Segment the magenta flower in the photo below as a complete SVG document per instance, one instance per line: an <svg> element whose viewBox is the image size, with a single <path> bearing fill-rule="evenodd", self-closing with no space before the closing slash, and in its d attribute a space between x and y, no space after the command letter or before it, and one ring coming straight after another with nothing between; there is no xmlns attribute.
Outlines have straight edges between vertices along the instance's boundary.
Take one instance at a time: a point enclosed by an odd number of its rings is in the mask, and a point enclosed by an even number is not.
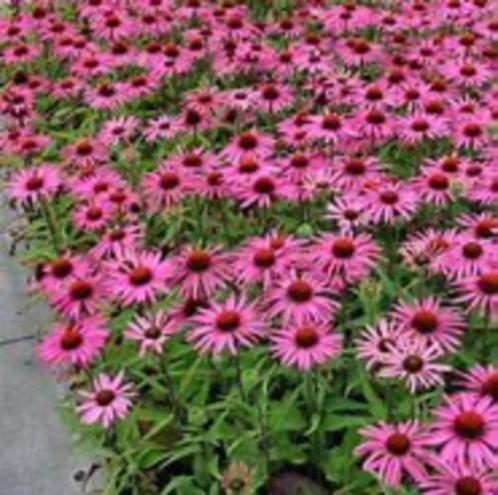
<svg viewBox="0 0 498 495"><path fill-rule="evenodd" d="M454 308L442 306L440 300L432 297L429 297L412 303L404 302L399 303L392 314L393 319L407 335L410 339L421 340L427 345L436 344L442 351L454 351L460 344L460 340L466 325L465 321L459 311Z"/></svg>
<svg viewBox="0 0 498 495"><path fill-rule="evenodd" d="M118 299L123 305L131 305L137 303L149 303L155 301L159 293L166 291L166 285L165 280L169 272L167 264L157 252L142 250L144 251L127 251L120 253L116 253L115 260L109 261L107 265L107 271L108 277L107 284L109 293Z"/></svg>
<svg viewBox="0 0 498 495"><path fill-rule="evenodd" d="M55 366L71 364L80 367L88 366L96 357L105 345L110 334L103 316L97 315L81 318L77 322L61 323L56 323L50 333L44 336L43 340L38 349L38 354L41 360L51 366Z"/></svg>
<svg viewBox="0 0 498 495"><path fill-rule="evenodd" d="M473 393L479 396L486 396L492 399L496 403L498 403L498 368L491 365L484 366L478 364L466 371L461 373L461 386L468 392Z"/></svg>
<svg viewBox="0 0 498 495"><path fill-rule="evenodd" d="M176 320L172 319L165 311L161 310L154 313L150 313L144 316L137 315L134 320L124 332L124 336L129 339L138 342L140 347L139 354L142 358L148 351L152 351L158 354L162 353L165 342L178 331L178 325Z"/></svg>
<svg viewBox="0 0 498 495"><path fill-rule="evenodd" d="M93 382L93 387L91 391L78 391L81 398L81 404L76 407L77 411L81 416L82 421L86 424L93 424L100 421L104 428L109 428L117 419L123 419L127 416L132 405L131 399L136 394L132 389L132 385L123 381L124 377L123 370L116 375L112 376L102 373L95 378Z"/></svg>
<svg viewBox="0 0 498 495"><path fill-rule="evenodd" d="M35 203L43 199L50 199L58 192L62 184L59 170L53 165L46 164L20 170L15 172L10 180L9 187L9 195L14 199L22 203Z"/></svg>
<svg viewBox="0 0 498 495"><path fill-rule="evenodd" d="M435 419L430 428L429 442L438 448L440 457L447 462L465 464L469 464L480 469L484 467L496 468L498 461L498 454L496 448L498 440L498 406L488 397L480 397L470 393L460 393L446 398L445 403L435 410Z"/></svg>
<svg viewBox="0 0 498 495"><path fill-rule="evenodd" d="M223 351L227 351L234 356L241 347L251 347L260 339L266 335L266 326L259 317L255 303L247 303L244 298L238 299L232 296L222 303L212 303L210 308L200 310L191 320L193 327L187 334L187 339L198 350L203 353L219 354Z"/></svg>
<svg viewBox="0 0 498 495"><path fill-rule="evenodd" d="M402 477L406 473L414 480L420 482L427 478L426 463L432 458L428 448L429 444L425 433L415 420L402 423L394 424L381 423L364 428L359 432L366 440L356 448L355 453L365 459L363 463L363 469L377 475L381 481L395 488L401 484Z"/></svg>
<svg viewBox="0 0 498 495"><path fill-rule="evenodd" d="M304 321L300 324L289 324L271 336L273 353L285 366L295 366L302 370L307 371L313 367L321 365L340 354L342 349L342 336L329 330L329 324L322 322L308 322Z"/></svg>

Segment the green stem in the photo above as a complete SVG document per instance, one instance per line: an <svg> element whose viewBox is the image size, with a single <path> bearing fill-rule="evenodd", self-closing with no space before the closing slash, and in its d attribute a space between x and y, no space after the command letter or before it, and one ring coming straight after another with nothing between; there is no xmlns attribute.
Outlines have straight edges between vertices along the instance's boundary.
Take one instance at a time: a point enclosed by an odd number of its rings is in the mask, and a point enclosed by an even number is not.
<svg viewBox="0 0 498 495"><path fill-rule="evenodd" d="M240 356L241 355L237 354L234 356L234 360L236 375L236 382L241 396L244 402L248 403L247 396L244 386L243 382L241 364L240 360Z"/></svg>
<svg viewBox="0 0 498 495"><path fill-rule="evenodd" d="M45 198L41 198L40 203L42 212L45 219L47 225L54 250L59 254L62 252L62 243L60 237L60 230L50 205Z"/></svg>
<svg viewBox="0 0 498 495"><path fill-rule="evenodd" d="M183 409L182 405L177 396L174 381L169 368L169 361L167 357L166 353L158 356L160 369L164 375L168 391L169 400L173 411L173 414L178 423L180 424L182 419L183 413Z"/></svg>

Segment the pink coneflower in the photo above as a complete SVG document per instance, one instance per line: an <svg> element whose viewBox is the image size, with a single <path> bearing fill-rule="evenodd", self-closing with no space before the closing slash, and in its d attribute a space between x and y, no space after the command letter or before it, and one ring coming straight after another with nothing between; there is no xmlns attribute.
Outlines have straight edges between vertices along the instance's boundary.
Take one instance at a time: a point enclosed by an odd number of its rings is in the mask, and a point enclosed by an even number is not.
<svg viewBox="0 0 498 495"><path fill-rule="evenodd" d="M420 487L424 495L485 495L498 493L498 482L494 473L486 467L477 467L459 463L454 464L446 462L437 461L432 464L437 469L436 473L432 474L426 479L421 481Z"/></svg>
<svg viewBox="0 0 498 495"><path fill-rule="evenodd" d="M63 155L70 164L82 167L97 165L108 161L109 156L107 147L98 139L90 138L80 138L79 140L63 149Z"/></svg>
<svg viewBox="0 0 498 495"><path fill-rule="evenodd" d="M49 334L44 337L38 349L38 354L41 360L51 366L57 366L67 364L71 364L80 367L85 367L93 361L105 345L109 334L104 318L98 315L78 319L78 321L66 323L56 323Z"/></svg>
<svg viewBox="0 0 498 495"><path fill-rule="evenodd" d="M359 227L367 223L364 205L362 203L358 198L357 194L346 194L341 197L336 197L327 207L327 211L325 218L336 223L339 228L340 232L350 233Z"/></svg>
<svg viewBox="0 0 498 495"><path fill-rule="evenodd" d="M454 197L451 186L451 178L446 174L437 170L427 170L413 181L414 191L419 194L423 201L441 206L454 200Z"/></svg>
<svg viewBox="0 0 498 495"><path fill-rule="evenodd" d="M321 115L311 117L311 121L308 127L309 138L315 140L322 140L327 143L339 143L344 137L350 137L352 133L346 117L337 113L328 112Z"/></svg>
<svg viewBox="0 0 498 495"><path fill-rule="evenodd" d="M457 84L468 87L476 88L486 83L490 79L491 74L487 67L484 64L471 61L467 59L458 62L452 61L452 63L448 63L445 72L450 79L454 80Z"/></svg>
<svg viewBox="0 0 498 495"><path fill-rule="evenodd" d="M494 404L489 397L479 397L471 393L459 393L451 396L447 396L443 405L436 409L435 414L436 418L430 428L429 443L438 447L440 457L447 462L463 464L469 464L478 468L488 467L495 468L498 462L498 455L495 450L498 440L498 405Z"/></svg>
<svg viewBox="0 0 498 495"><path fill-rule="evenodd" d="M365 361L366 368L370 370L375 370L381 368L386 357L392 352L391 349L395 344L403 335L403 331L400 326L389 320L381 319L376 325L367 327L356 340L357 355Z"/></svg>
<svg viewBox="0 0 498 495"><path fill-rule="evenodd" d="M467 195L468 199L484 205L492 205L498 203L498 167L492 170L474 183Z"/></svg>
<svg viewBox="0 0 498 495"><path fill-rule="evenodd" d="M91 260L87 257L79 256L72 256L67 253L62 254L62 255L44 263L39 281L41 286L50 293L54 289L58 289L59 288L68 281L75 277L77 278L83 276L91 270L92 266Z"/></svg>
<svg viewBox="0 0 498 495"><path fill-rule="evenodd" d="M321 278L314 274L310 273L303 273L299 275L295 273L285 273L277 283L276 287L269 292L267 300L267 313L270 318L281 317L284 325L291 323L299 325L304 322L311 322L330 321L339 306L337 302L331 299L331 291L328 284Z"/></svg>
<svg viewBox="0 0 498 495"><path fill-rule="evenodd" d="M253 175L249 178L245 182L241 181L234 185L233 190L234 195L241 203L241 208L247 208L253 206L257 206L261 208L267 208L278 199L287 198L292 194L292 189L290 185L285 182L283 178L274 174L266 172L262 172Z"/></svg>
<svg viewBox="0 0 498 495"><path fill-rule="evenodd" d="M324 234L317 240L316 245L312 248L311 257L316 260L317 264L330 278L339 277L348 282L353 282L361 279L367 275L375 265L380 253L380 249L375 244L370 235L366 234L360 234L356 235L344 233L339 235L333 234Z"/></svg>
<svg viewBox="0 0 498 495"><path fill-rule="evenodd" d="M313 367L322 365L340 354L342 349L342 336L329 330L329 325L325 322L308 322L304 321L299 324L289 323L286 327L276 332L271 336L272 346L272 351L277 359L287 366L295 366L302 370L307 371Z"/></svg>
<svg viewBox="0 0 498 495"><path fill-rule="evenodd" d="M176 135L179 130L177 125L172 117L166 116L161 116L154 119L148 121L147 126L143 132L146 142L154 142L163 139L170 139Z"/></svg>
<svg viewBox="0 0 498 495"><path fill-rule="evenodd" d="M160 211L164 208L170 207L177 203L185 197L190 190L190 184L188 180L174 168L167 165L162 165L160 169L156 172L152 172L145 174L142 180L142 188L145 199L152 211Z"/></svg>
<svg viewBox="0 0 498 495"><path fill-rule="evenodd" d="M392 224L398 219L406 219L413 215L418 205L418 198L413 189L400 183L390 182L382 184L374 189L368 190L364 198L362 199L364 206L367 210L367 216L370 222L375 223L385 223Z"/></svg>
<svg viewBox="0 0 498 495"><path fill-rule="evenodd" d="M25 63L30 62L37 58L41 53L41 47L35 44L18 43L18 44L6 47L3 52L2 60L8 65L12 64Z"/></svg>
<svg viewBox="0 0 498 495"><path fill-rule="evenodd" d="M260 283L265 289L270 287L272 283L278 278L283 269L289 265L292 261L292 256L281 249L276 249L271 246L271 241L267 238L253 238L246 243L243 247L239 249L235 255L233 271L239 283L245 286L255 283Z"/></svg>
<svg viewBox="0 0 498 495"><path fill-rule="evenodd" d="M272 138L253 130L241 133L234 138L229 145L225 147L221 154L221 156L231 163L238 162L245 156L250 156L259 159L264 159L271 155L273 146L273 142Z"/></svg>
<svg viewBox="0 0 498 495"><path fill-rule="evenodd" d="M471 118L462 119L455 124L454 140L457 146L478 149L482 148L484 144L488 141L487 128L488 123L484 121L484 119L475 116Z"/></svg>
<svg viewBox="0 0 498 495"><path fill-rule="evenodd" d="M477 239L469 234L460 234L452 243L450 247L433 263L434 268L452 278L460 279L483 272L489 266L493 259L494 247L490 240L482 239Z"/></svg>
<svg viewBox="0 0 498 495"><path fill-rule="evenodd" d="M80 230L101 230L109 224L113 217L113 213L110 205L108 202L100 201L93 201L86 204L84 203L78 206L73 212L73 220L76 227Z"/></svg>
<svg viewBox="0 0 498 495"><path fill-rule="evenodd" d="M158 354L162 354L164 344L168 339L178 331L178 323L173 319L162 309L154 313L150 313L144 316L137 315L134 320L124 332L124 336L129 339L138 342L140 346L139 354L142 358L148 351L152 351Z"/></svg>
<svg viewBox="0 0 498 495"><path fill-rule="evenodd" d="M498 368L491 365L485 366L477 364L465 372L460 373L461 379L460 384L467 392L475 394L479 396L486 396L492 399L494 403L498 403Z"/></svg>
<svg viewBox="0 0 498 495"><path fill-rule="evenodd" d="M111 110L116 108L123 104L127 99L126 94L123 87L123 83L115 82L117 83L103 82L95 87L87 87L84 98L90 107L100 110Z"/></svg>
<svg viewBox="0 0 498 495"><path fill-rule="evenodd" d="M489 212L484 212L477 214L462 214L457 220L459 225L467 229L471 235L478 239L491 239L498 236L498 217Z"/></svg>
<svg viewBox="0 0 498 495"><path fill-rule="evenodd" d="M334 178L334 185L341 190L360 189L370 182L378 180L381 177L380 172L380 166L378 160L373 157L345 157L347 158L342 158L334 165L334 169L336 169L336 175Z"/></svg>
<svg viewBox="0 0 498 495"><path fill-rule="evenodd" d="M478 309L482 312L489 315L494 318L498 315L498 269L490 267L480 273L480 274L467 277L458 282L458 287L464 294L457 299L467 304L469 310L473 310Z"/></svg>
<svg viewBox="0 0 498 495"><path fill-rule="evenodd" d="M14 199L22 203L35 203L42 199L50 199L57 193L61 186L62 182L57 167L48 164L44 164L16 171L11 178L9 184L9 195Z"/></svg>
<svg viewBox="0 0 498 495"><path fill-rule="evenodd" d="M293 100L293 94L291 88L285 85L274 83L263 83L252 95L252 99L255 105L260 108L261 107L266 111L271 113L278 112L292 104Z"/></svg>
<svg viewBox="0 0 498 495"><path fill-rule="evenodd" d="M128 142L138 127L139 122L137 118L133 117L122 116L110 120L105 123L99 134L99 137L105 145L115 144L121 141Z"/></svg>
<svg viewBox="0 0 498 495"><path fill-rule="evenodd" d="M394 378L402 380L411 392L415 393L419 390L423 390L439 386L444 385L443 373L449 372L452 367L436 362L443 354L441 347L436 344L428 344L421 340L412 340L402 336L393 345L389 346L389 351L383 357L382 367L379 371L379 376L387 378Z"/></svg>
<svg viewBox="0 0 498 495"><path fill-rule="evenodd" d="M408 335L411 339L420 340L427 346L435 344L445 351L453 351L459 346L461 337L465 327L465 321L461 315L456 309L442 306L440 300L432 297L429 297L412 303L406 302L399 303L392 314L393 319Z"/></svg>
<svg viewBox="0 0 498 495"><path fill-rule="evenodd" d="M257 312L255 303L249 304L243 299L237 299L232 296L222 303L212 303L210 308L202 309L192 319L193 329L189 331L187 338L200 352L205 353L209 352L219 354L226 350L233 355L237 354L240 347L251 347L261 338L266 335L266 326L260 319Z"/></svg>
<svg viewBox="0 0 498 495"><path fill-rule="evenodd" d="M125 225L123 226L119 226L109 229L92 249L91 254L97 258L105 258L111 256L116 256L125 251L138 249L142 242L144 237L143 228L139 225Z"/></svg>
<svg viewBox="0 0 498 495"><path fill-rule="evenodd" d="M232 273L229 256L222 252L220 248L206 248L186 247L180 253L169 260L169 268L170 272L168 278L172 286L178 287L185 296L197 299L210 297L218 290L223 287L230 278Z"/></svg>
<svg viewBox="0 0 498 495"><path fill-rule="evenodd" d="M365 459L363 465L363 469L376 475L385 483L391 486L396 487L400 485L404 474L408 474L413 480L420 482L427 478L427 472L425 464L431 458L425 433L417 421L410 421L391 425L383 422L363 428L360 432L366 440L356 448L355 453Z"/></svg>
<svg viewBox="0 0 498 495"><path fill-rule="evenodd" d="M49 299L59 312L68 318L76 319L83 315L90 315L95 313L106 299L108 295L104 279L102 274L94 274L89 272L78 276L72 276L62 284L54 287L48 294Z"/></svg>
<svg viewBox="0 0 498 495"><path fill-rule="evenodd" d="M123 305L130 305L136 303L149 303L155 301L158 293L166 291L165 277L170 274L167 265L162 259L160 253L145 250L136 252L132 251L126 251L122 253L116 253L115 260L108 262L108 282L109 292L117 298Z"/></svg>
<svg viewBox="0 0 498 495"><path fill-rule="evenodd" d="M135 393L132 389L132 385L128 383L124 383L124 374L121 370L115 377L102 373L97 376L93 382L93 386L91 391L78 391L82 399L82 404L77 406L77 412L82 416L82 421L86 424L93 424L99 421L106 428L119 419L123 419L127 416L132 405L131 400Z"/></svg>
<svg viewBox="0 0 498 495"><path fill-rule="evenodd" d="M409 145L414 145L419 143L426 139L435 139L440 138L445 135L448 131L445 121L439 117L418 112L400 119L401 130L398 132L403 142L407 143Z"/></svg>
<svg viewBox="0 0 498 495"><path fill-rule="evenodd" d="M354 119L354 125L357 135L363 140L371 144L379 144L390 138L395 133L395 127L393 119L388 113L377 108L375 109L367 109L359 112Z"/></svg>

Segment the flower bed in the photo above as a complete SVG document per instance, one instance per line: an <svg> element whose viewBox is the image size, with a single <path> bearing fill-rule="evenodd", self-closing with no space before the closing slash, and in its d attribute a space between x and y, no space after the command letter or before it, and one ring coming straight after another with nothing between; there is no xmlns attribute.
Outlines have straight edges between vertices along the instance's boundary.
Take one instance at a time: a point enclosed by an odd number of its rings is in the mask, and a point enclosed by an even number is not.
<svg viewBox="0 0 498 495"><path fill-rule="evenodd" d="M0 21L2 80L0 107L6 126L0 136L11 201L25 216L23 261L34 269L30 287L54 308L54 322L37 347L41 363L69 386L61 408L65 420L106 471L106 494L372 494L491 495L498 492L498 383L498 295L498 153L491 126L498 113L498 91L492 87L498 66L498 10L491 0L364 2L223 1L189 0L86 0L79 2L40 0L34 4L13 1Z"/></svg>

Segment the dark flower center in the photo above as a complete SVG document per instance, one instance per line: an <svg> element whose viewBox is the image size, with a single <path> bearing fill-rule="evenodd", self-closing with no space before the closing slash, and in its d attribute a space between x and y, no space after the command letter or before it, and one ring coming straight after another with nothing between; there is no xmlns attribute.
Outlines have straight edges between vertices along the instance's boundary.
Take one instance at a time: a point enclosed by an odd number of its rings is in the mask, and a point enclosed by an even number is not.
<svg viewBox="0 0 498 495"><path fill-rule="evenodd" d="M90 155L93 151L93 146L88 142L85 141L80 143L76 146L76 151L78 155L82 156L86 156Z"/></svg>
<svg viewBox="0 0 498 495"><path fill-rule="evenodd" d="M77 280L71 284L70 289L70 295L73 300L82 301L87 299L91 297L93 293L93 288L91 284L85 281L81 280Z"/></svg>
<svg viewBox="0 0 498 495"><path fill-rule="evenodd" d="M37 176L33 176L28 179L26 183L26 189L29 191L36 191L42 188L44 184L44 181L42 177Z"/></svg>
<svg viewBox="0 0 498 495"><path fill-rule="evenodd" d="M423 334L428 334L432 333L437 329L438 325L438 318L432 311L423 309L416 312L412 319L411 324L414 329Z"/></svg>
<svg viewBox="0 0 498 495"><path fill-rule="evenodd" d="M476 439L480 437L484 434L485 430L485 423L481 415L474 411L464 411L457 416L454 421L454 429L457 434L466 439Z"/></svg>
<svg viewBox="0 0 498 495"><path fill-rule="evenodd" d="M197 168L201 166L203 162L202 159L199 155L193 154L187 154L183 159L183 164L185 167L192 168Z"/></svg>
<svg viewBox="0 0 498 495"><path fill-rule="evenodd" d="M458 171L460 163L460 161L458 158L450 157L445 159L444 159L441 165L441 168L446 172L450 173L454 173Z"/></svg>
<svg viewBox="0 0 498 495"><path fill-rule="evenodd" d="M420 372L423 368L424 366L424 362L422 358L420 356L416 355L411 355L406 357L403 361L403 367L407 372L412 373L416 373Z"/></svg>
<svg viewBox="0 0 498 495"><path fill-rule="evenodd" d="M271 178L267 177L260 177L255 181L254 185L254 189L257 193L262 194L271 194L275 189L275 184L273 180Z"/></svg>
<svg viewBox="0 0 498 495"><path fill-rule="evenodd" d="M350 175L359 176L359 175L363 175L366 171L366 166L363 160L353 158L346 163L344 168L346 172Z"/></svg>
<svg viewBox="0 0 498 495"><path fill-rule="evenodd" d="M236 311L230 310L221 312L216 319L216 324L218 329L223 332L232 332L236 330L239 326L241 322L240 314Z"/></svg>
<svg viewBox="0 0 498 495"><path fill-rule="evenodd" d="M202 118L201 114L194 109L188 109L186 112L185 117L185 121L187 125L197 126L202 120Z"/></svg>
<svg viewBox="0 0 498 495"><path fill-rule="evenodd" d="M75 350L80 347L83 342L83 339L80 333L76 327L70 324L64 331L61 338L60 342L61 348L67 351Z"/></svg>
<svg viewBox="0 0 498 495"><path fill-rule="evenodd" d="M88 209L86 213L86 218L91 221L96 221L101 219L103 215L103 211L100 207L93 206Z"/></svg>
<svg viewBox="0 0 498 495"><path fill-rule="evenodd" d="M435 115L440 115L444 113L444 107L442 103L438 101L434 100L429 102L424 106L425 110L428 114Z"/></svg>
<svg viewBox="0 0 498 495"><path fill-rule="evenodd" d="M115 393L111 390L109 390L105 389L107 390L102 390L97 393L95 399L96 403L101 407L105 407L109 405L113 402L115 398Z"/></svg>
<svg viewBox="0 0 498 495"><path fill-rule="evenodd" d="M170 190L175 188L179 185L180 181L178 176L176 173L172 172L166 172L161 176L160 181L160 187L165 190Z"/></svg>
<svg viewBox="0 0 498 495"><path fill-rule="evenodd" d="M384 203L389 205L393 205L397 203L399 199L399 195L394 191L385 191L380 194L380 200Z"/></svg>
<svg viewBox="0 0 498 495"><path fill-rule="evenodd" d="M211 186L220 186L223 182L223 174L220 172L212 172L207 175L207 183Z"/></svg>
<svg viewBox="0 0 498 495"><path fill-rule="evenodd" d="M238 143L241 148L245 150L252 150L256 148L258 144L257 138L251 133L244 133L239 136Z"/></svg>
<svg viewBox="0 0 498 495"><path fill-rule="evenodd" d="M426 120L418 119L420 120L414 120L411 126L412 130L416 132L426 132L430 127L427 121Z"/></svg>
<svg viewBox="0 0 498 495"><path fill-rule="evenodd" d="M59 258L51 261L51 274L56 278L62 279L66 277L71 274L73 270L73 266L70 260L63 258Z"/></svg>
<svg viewBox="0 0 498 495"><path fill-rule="evenodd" d="M147 328L144 334L146 338L152 340L156 340L160 337L162 333L160 329L154 326L152 327Z"/></svg>
<svg viewBox="0 0 498 495"><path fill-rule="evenodd" d="M118 242L124 240L126 236L126 232L124 230L120 229L118 229L111 232L110 232L109 236L110 240L114 242Z"/></svg>
<svg viewBox="0 0 498 495"><path fill-rule="evenodd" d="M467 476L460 478L456 481L455 486L455 495L479 495L483 494L482 486L479 480L471 476Z"/></svg>
<svg viewBox="0 0 498 495"><path fill-rule="evenodd" d="M498 233L498 220L490 219L485 219L476 224L474 229L477 236L483 238L488 238L493 237L493 230L496 230Z"/></svg>
<svg viewBox="0 0 498 495"><path fill-rule="evenodd" d="M210 254L205 251L201 250L195 250L190 253L187 259L186 265L188 269L194 272L198 273L206 271L211 265L211 258Z"/></svg>
<svg viewBox="0 0 498 495"><path fill-rule="evenodd" d="M462 249L463 254L465 258L472 259L476 259L480 257L483 252L483 249L479 243L475 242L469 242L464 245Z"/></svg>
<svg viewBox="0 0 498 495"><path fill-rule="evenodd" d="M302 280L296 280L289 285L287 289L287 296L294 301L299 303L306 302L312 299L313 295L313 290L310 284Z"/></svg>
<svg viewBox="0 0 498 495"><path fill-rule="evenodd" d="M140 265L131 270L129 274L129 280L132 285L137 286L142 286L147 284L151 282L153 277L153 273L148 267Z"/></svg>
<svg viewBox="0 0 498 495"><path fill-rule="evenodd" d="M378 101L382 100L383 96L383 92L377 87L369 87L366 93L366 99L370 101Z"/></svg>
<svg viewBox="0 0 498 495"><path fill-rule="evenodd" d="M491 396L493 400L498 401L498 372L495 372L487 377L485 381L482 383L481 390L482 395L486 395Z"/></svg>
<svg viewBox="0 0 498 495"><path fill-rule="evenodd" d="M272 85L268 85L263 88L261 95L262 94L263 99L271 101L277 100L280 96L280 92L276 86Z"/></svg>
<svg viewBox="0 0 498 495"><path fill-rule="evenodd" d="M430 176L429 181L429 185L432 189L439 190L445 190L449 187L449 183L448 179L445 175L441 174L434 174Z"/></svg>
<svg viewBox="0 0 498 495"><path fill-rule="evenodd" d="M477 138L481 136L483 132L481 126L478 124L474 123L470 123L466 125L465 124L463 131L466 136L470 138Z"/></svg>
<svg viewBox="0 0 498 495"><path fill-rule="evenodd" d="M256 172L259 168L259 164L253 158L249 156L244 156L246 157L241 158L238 168L241 173L252 173Z"/></svg>
<svg viewBox="0 0 498 495"><path fill-rule="evenodd" d="M480 290L487 295L493 295L498 294L498 271L486 273L480 276L478 280L478 285Z"/></svg>
<svg viewBox="0 0 498 495"><path fill-rule="evenodd" d="M357 219L359 216L359 212L355 210L351 209L345 209L343 213L344 218L349 221L353 221Z"/></svg>
<svg viewBox="0 0 498 495"><path fill-rule="evenodd" d="M407 435L400 433L392 433L388 438L386 442L386 447L389 452L397 456L402 456L406 454L410 450L411 444L409 437Z"/></svg>
<svg viewBox="0 0 498 495"><path fill-rule="evenodd" d="M334 256L338 258L342 258L344 259L351 258L355 252L356 248L354 243L351 239L347 238L342 238L335 240L332 246L332 251Z"/></svg>
<svg viewBox="0 0 498 495"><path fill-rule="evenodd" d="M335 131L340 129L342 125L339 117L334 115L327 115L323 117L322 122L322 127L323 129L328 130Z"/></svg>
<svg viewBox="0 0 498 495"><path fill-rule="evenodd" d="M307 156L303 154L299 153L294 155L293 155L290 161L290 164L293 168L302 169L307 167L309 163L309 160Z"/></svg>
<svg viewBox="0 0 498 495"><path fill-rule="evenodd" d="M308 349L313 347L318 344L319 340L319 335L317 331L314 327L310 326L304 326L299 328L296 332L294 339L295 343L299 348Z"/></svg>
<svg viewBox="0 0 498 495"><path fill-rule="evenodd" d="M98 94L103 97L111 97L115 95L116 94L116 90L115 89L112 85L108 84L102 84L98 89Z"/></svg>
<svg viewBox="0 0 498 495"><path fill-rule="evenodd" d="M273 249L269 248L261 248L254 254L253 261L255 265L261 268L267 268L273 266L275 262L275 254Z"/></svg>
<svg viewBox="0 0 498 495"><path fill-rule="evenodd" d="M368 112L366 119L369 124L376 125L381 125L385 123L386 122L386 118L384 114L382 112L373 110L375 111Z"/></svg>

